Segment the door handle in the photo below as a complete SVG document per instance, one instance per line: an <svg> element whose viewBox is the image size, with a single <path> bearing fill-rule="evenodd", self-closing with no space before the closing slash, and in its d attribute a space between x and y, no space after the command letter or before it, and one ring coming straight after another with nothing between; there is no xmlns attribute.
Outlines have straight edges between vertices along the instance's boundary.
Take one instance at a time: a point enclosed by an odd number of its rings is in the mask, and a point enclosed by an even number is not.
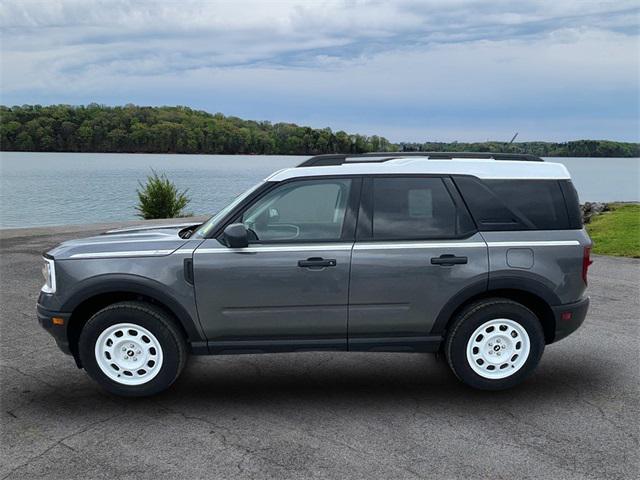
<svg viewBox="0 0 640 480"><path fill-rule="evenodd" d="M456 256L452 254L444 254L439 257L434 257L430 259L431 264L436 265L447 266L451 266L459 264L467 264L469 259L465 256Z"/></svg>
<svg viewBox="0 0 640 480"><path fill-rule="evenodd" d="M334 267L337 263L335 259L325 259L318 257L314 257L304 260L298 260L298 267L309 268L315 268Z"/></svg>

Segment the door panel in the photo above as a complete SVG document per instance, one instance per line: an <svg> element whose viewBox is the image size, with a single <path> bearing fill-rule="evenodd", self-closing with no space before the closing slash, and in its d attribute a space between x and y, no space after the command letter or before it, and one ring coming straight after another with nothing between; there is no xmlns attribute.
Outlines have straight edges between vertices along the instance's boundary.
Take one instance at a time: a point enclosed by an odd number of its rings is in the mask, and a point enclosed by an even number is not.
<svg viewBox="0 0 640 480"><path fill-rule="evenodd" d="M257 245L242 249L229 249L214 239L205 241L194 253L194 280L199 313L205 333L210 342L281 340L291 341L292 348L301 349L305 343L321 345L311 340L326 340L328 346L332 345L336 348L346 348L348 285L352 243L292 245ZM335 265L323 267L311 266L299 266L299 262L311 259L332 260Z"/></svg>
<svg viewBox="0 0 640 480"><path fill-rule="evenodd" d="M350 349L358 349L358 344L363 343L368 345L367 338L407 337L428 337L438 314L451 297L466 287L480 281L487 281L488 275L487 247L479 233L465 240L406 242L384 242L356 243L352 257L351 282L349 313L349 329ZM467 263L433 264L431 259L439 259L444 255L454 255L459 258L467 256Z"/></svg>
<svg viewBox="0 0 640 480"><path fill-rule="evenodd" d="M326 177L321 179L297 179L276 184L232 218L247 227L251 239L248 248L231 249L225 246L223 237L205 240L194 254L194 280L199 316L212 351L242 350L255 351L291 350L329 348L347 349L347 314L350 262L355 232L355 223L361 180L344 177L334 178Z"/></svg>

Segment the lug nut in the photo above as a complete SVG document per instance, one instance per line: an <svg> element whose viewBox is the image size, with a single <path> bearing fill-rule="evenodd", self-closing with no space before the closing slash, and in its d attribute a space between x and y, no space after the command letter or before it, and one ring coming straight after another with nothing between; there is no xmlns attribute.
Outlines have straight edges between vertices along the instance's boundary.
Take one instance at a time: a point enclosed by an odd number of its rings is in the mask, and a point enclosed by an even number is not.
<svg viewBox="0 0 640 480"><path fill-rule="evenodd" d="M122 350L123 352L126 351L126 347L122 347Z"/></svg>
<svg viewBox="0 0 640 480"><path fill-rule="evenodd" d="M133 357L133 361L137 361L137 358L135 357Z"/></svg>

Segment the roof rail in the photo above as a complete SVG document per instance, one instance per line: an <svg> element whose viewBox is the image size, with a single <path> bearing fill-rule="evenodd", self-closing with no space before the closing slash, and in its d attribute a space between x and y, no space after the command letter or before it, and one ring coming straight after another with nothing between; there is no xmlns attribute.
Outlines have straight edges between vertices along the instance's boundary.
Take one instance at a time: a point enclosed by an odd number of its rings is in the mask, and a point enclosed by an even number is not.
<svg viewBox="0 0 640 480"><path fill-rule="evenodd" d="M370 162L375 163L384 162L395 159L409 157L425 157L429 159L451 159L455 158L474 159L483 159L542 162L544 160L538 156L530 154L526 154L477 152L371 152L373 153L349 154L329 154L313 156L300 164L296 167L328 166L341 165L345 163L359 163Z"/></svg>

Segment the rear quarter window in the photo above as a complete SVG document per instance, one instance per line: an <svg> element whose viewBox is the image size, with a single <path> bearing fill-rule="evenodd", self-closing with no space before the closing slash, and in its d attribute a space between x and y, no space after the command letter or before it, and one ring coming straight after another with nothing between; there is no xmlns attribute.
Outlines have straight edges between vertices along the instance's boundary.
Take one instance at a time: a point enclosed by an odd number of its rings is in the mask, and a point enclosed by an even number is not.
<svg viewBox="0 0 640 480"><path fill-rule="evenodd" d="M570 219L562 188L559 180L535 180L481 179L468 176L456 176L454 180L470 210L480 230L486 231L505 230L553 230L579 228Z"/></svg>

